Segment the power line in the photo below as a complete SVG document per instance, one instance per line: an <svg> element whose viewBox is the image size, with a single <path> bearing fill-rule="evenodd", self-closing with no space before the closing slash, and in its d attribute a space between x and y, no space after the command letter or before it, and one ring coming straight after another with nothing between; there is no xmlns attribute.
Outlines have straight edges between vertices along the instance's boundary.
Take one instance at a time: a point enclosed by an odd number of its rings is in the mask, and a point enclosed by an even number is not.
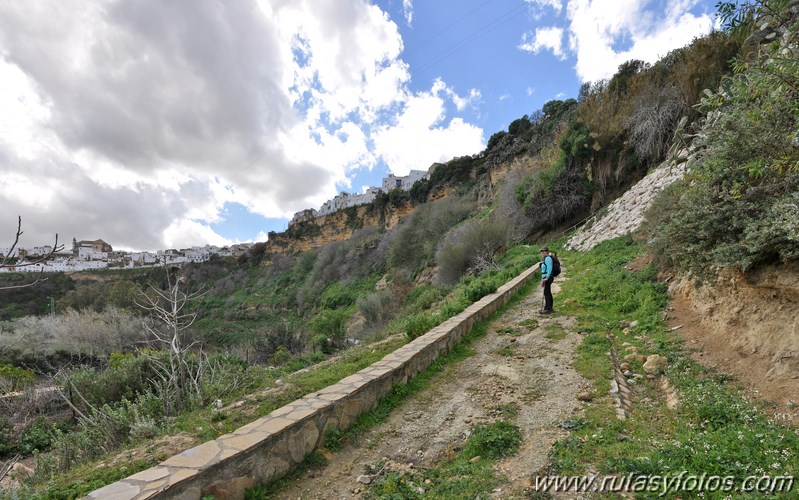
<svg viewBox="0 0 799 500"><path fill-rule="evenodd" d="M439 31L431 37L422 42L422 43L406 53L405 56L409 56L416 52L420 49L451 28L459 23L474 12L492 1L493 0L487 0L481 4L471 10L465 14Z"/></svg>
<svg viewBox="0 0 799 500"><path fill-rule="evenodd" d="M439 55L430 61L419 66L414 73L417 77L433 67L440 62L448 58L472 42L487 34L514 19L516 15L526 9L526 1L476 30L468 36L451 46Z"/></svg>

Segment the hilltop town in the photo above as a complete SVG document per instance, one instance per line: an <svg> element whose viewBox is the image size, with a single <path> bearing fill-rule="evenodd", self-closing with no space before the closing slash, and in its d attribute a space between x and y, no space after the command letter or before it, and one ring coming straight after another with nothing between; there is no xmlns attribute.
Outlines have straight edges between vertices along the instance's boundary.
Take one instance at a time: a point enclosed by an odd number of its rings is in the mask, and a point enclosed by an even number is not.
<svg viewBox="0 0 799 500"><path fill-rule="evenodd" d="M427 171L417 170L411 170L407 176L396 176L392 174L384 178L380 188L370 187L362 193L353 193L343 192L322 204L319 210L311 208L300 211L294 214L289 226L314 219L321 216L327 215L346 208L371 203L381 191L386 193L398 189L407 191L418 181L426 179L438 164L434 163Z"/></svg>
<svg viewBox="0 0 799 500"><path fill-rule="evenodd" d="M253 244L245 243L222 247L207 245L201 247L197 246L185 249L169 249L152 252L137 252L114 251L111 245L101 239L95 240L77 240L73 238L71 248L54 251L51 245L12 249L0 247L0 259L9 256L17 262L0 268L0 272L71 272L112 268L119 269L156 266L166 264L196 263L208 261L214 255L222 257L237 257L245 253ZM52 255L45 262L33 263L39 258Z"/></svg>

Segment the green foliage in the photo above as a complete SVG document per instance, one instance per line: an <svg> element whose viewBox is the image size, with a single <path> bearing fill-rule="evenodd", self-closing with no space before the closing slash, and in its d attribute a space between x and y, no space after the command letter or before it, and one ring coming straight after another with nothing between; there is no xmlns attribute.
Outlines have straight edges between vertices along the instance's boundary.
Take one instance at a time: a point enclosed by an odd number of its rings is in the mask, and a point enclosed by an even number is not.
<svg viewBox="0 0 799 500"><path fill-rule="evenodd" d="M51 274L46 275L47 280L32 287L26 287L7 289L0 289L0 321L5 321L29 315L43 315L50 313L51 299L60 303L61 298L67 293L74 288L75 284L72 278L62 273ZM0 288L11 286L17 286L31 282L30 273L1 273L0 278Z"/></svg>
<svg viewBox="0 0 799 500"><path fill-rule="evenodd" d="M16 447L13 425L6 415L0 415L0 458L5 458L14 454Z"/></svg>
<svg viewBox="0 0 799 500"><path fill-rule="evenodd" d="M61 383L63 391L77 408L84 412L88 412L91 406L96 407L119 402L124 399L135 400L138 395L143 394L152 389L151 381L155 376L155 372L149 357L145 355L115 355L113 359L113 363L104 370L85 368L68 371L63 376Z"/></svg>
<svg viewBox="0 0 799 500"><path fill-rule="evenodd" d="M516 200L523 208L527 216L531 218L531 229L550 229L566 221L587 208L590 201L590 188L584 170L576 163L567 161L563 156L558 162L542 171L534 171L525 176L521 183L516 186ZM563 146L571 147L570 143Z"/></svg>
<svg viewBox="0 0 799 500"><path fill-rule="evenodd" d="M33 385L35 381L35 375L32 370L3 363L0 363L0 396L7 392L16 392Z"/></svg>
<svg viewBox="0 0 799 500"><path fill-rule="evenodd" d="M519 428L515 425L505 421L500 420L489 424L480 424L475 427L466 444L463 451L465 456L471 458L477 456L484 457L490 459L498 459L515 453L522 442L522 436Z"/></svg>
<svg viewBox="0 0 799 500"><path fill-rule="evenodd" d="M22 456L30 456L37 452L47 451L51 446L54 440L56 427L51 421L41 416L34 419L23 434L20 437L18 451Z"/></svg>
<svg viewBox="0 0 799 500"><path fill-rule="evenodd" d="M342 309L338 310L324 310L310 321L310 329L316 334L319 339L327 339L330 348L335 349L340 349L343 345L346 332L346 322L351 313L347 310Z"/></svg>
<svg viewBox="0 0 799 500"><path fill-rule="evenodd" d="M80 286L68 292L58 303L59 310L73 309L77 310L90 309L99 313L110 306L122 309L136 307L135 300L141 289L136 283L126 280L120 280L112 283L98 282Z"/></svg>
<svg viewBox="0 0 799 500"><path fill-rule="evenodd" d="M432 188L432 183L427 179L423 179L415 182L412 186L409 192L409 196L411 201L416 204L425 203Z"/></svg>
<svg viewBox="0 0 799 500"><path fill-rule="evenodd" d="M414 339L425 333L440 323L440 318L427 312L423 312L409 316L405 319L405 332L410 339Z"/></svg>
<svg viewBox="0 0 799 500"><path fill-rule="evenodd" d="M508 128L508 134L516 136L523 135L527 132L532 128L533 124L528 116L524 114L524 116L511 122Z"/></svg>
<svg viewBox="0 0 799 500"><path fill-rule="evenodd" d="M476 302L485 296L496 292L498 287L497 287L496 283L485 280L479 280L467 286L464 290L465 295L470 302Z"/></svg>
<svg viewBox="0 0 799 500"><path fill-rule="evenodd" d="M385 269L385 249L380 245L384 235L376 228L356 230L348 240L331 243L319 249L311 271L303 278L296 276L302 285L296 293L298 305L304 313L316 306L335 308L354 304L358 297L364 294L369 286L365 283L373 285L376 279L370 278Z"/></svg>
<svg viewBox="0 0 799 500"><path fill-rule="evenodd" d="M335 427L330 427L325 431L324 440L324 447L331 451L335 452L340 450L343 446L342 439L342 432L339 428Z"/></svg>
<svg viewBox="0 0 799 500"><path fill-rule="evenodd" d="M487 143L486 152L489 152L499 145L501 142L508 134L506 131L500 131L491 135Z"/></svg>
<svg viewBox="0 0 799 500"><path fill-rule="evenodd" d="M434 304L443 298L446 294L447 290L443 287L425 284L415 287L408 295L405 300L405 310L411 313L421 312L428 309Z"/></svg>
<svg viewBox="0 0 799 500"><path fill-rule="evenodd" d="M786 48L774 41L764 53L741 66L741 73L724 81L718 93L707 92L699 108L708 115L694 142L704 149L685 181L666 192L647 214L654 253L661 256L663 265L684 267L700 278L712 278L720 267L730 267L745 271L761 264L799 259L799 211L796 207L799 189L799 149L793 146L799 124L799 62L795 59L780 57ZM787 31L783 39L799 41L799 29L795 23Z"/></svg>
<svg viewBox="0 0 799 500"><path fill-rule="evenodd" d="M585 123L577 120L572 120L560 140L559 146L566 156L567 159L575 158L584 160L590 158L592 151L591 145L592 143L589 128Z"/></svg>

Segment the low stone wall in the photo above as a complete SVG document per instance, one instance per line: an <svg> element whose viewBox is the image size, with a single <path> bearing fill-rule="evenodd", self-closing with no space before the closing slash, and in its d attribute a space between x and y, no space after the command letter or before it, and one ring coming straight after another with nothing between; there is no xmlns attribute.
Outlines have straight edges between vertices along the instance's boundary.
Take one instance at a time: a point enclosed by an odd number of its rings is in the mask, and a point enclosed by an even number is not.
<svg viewBox="0 0 799 500"><path fill-rule="evenodd" d="M185 451L168 459L156 466L94 491L84 498L97 500L158 499L162 498L196 500L207 495L214 495L218 500L241 497L244 488L259 483L266 483L282 476L299 464L321 443L326 430L331 428L348 429L361 414L374 408L380 399L388 394L396 384L403 384L429 367L436 358L449 352L473 326L507 303L520 288L532 279L539 265L535 265L498 289L496 293L486 296L462 312L366 368L324 389L307 395L233 432Z"/></svg>

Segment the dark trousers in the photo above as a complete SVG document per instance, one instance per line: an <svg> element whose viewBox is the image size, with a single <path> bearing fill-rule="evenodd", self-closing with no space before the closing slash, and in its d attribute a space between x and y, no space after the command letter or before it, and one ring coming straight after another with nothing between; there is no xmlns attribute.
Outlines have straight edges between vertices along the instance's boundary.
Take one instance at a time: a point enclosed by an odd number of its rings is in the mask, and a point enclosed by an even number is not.
<svg viewBox="0 0 799 500"><path fill-rule="evenodd" d="M553 298L551 290L551 286L554 280L554 277L551 277L544 281L544 289L543 293L545 301L544 311L545 310L549 311L553 310Z"/></svg>

